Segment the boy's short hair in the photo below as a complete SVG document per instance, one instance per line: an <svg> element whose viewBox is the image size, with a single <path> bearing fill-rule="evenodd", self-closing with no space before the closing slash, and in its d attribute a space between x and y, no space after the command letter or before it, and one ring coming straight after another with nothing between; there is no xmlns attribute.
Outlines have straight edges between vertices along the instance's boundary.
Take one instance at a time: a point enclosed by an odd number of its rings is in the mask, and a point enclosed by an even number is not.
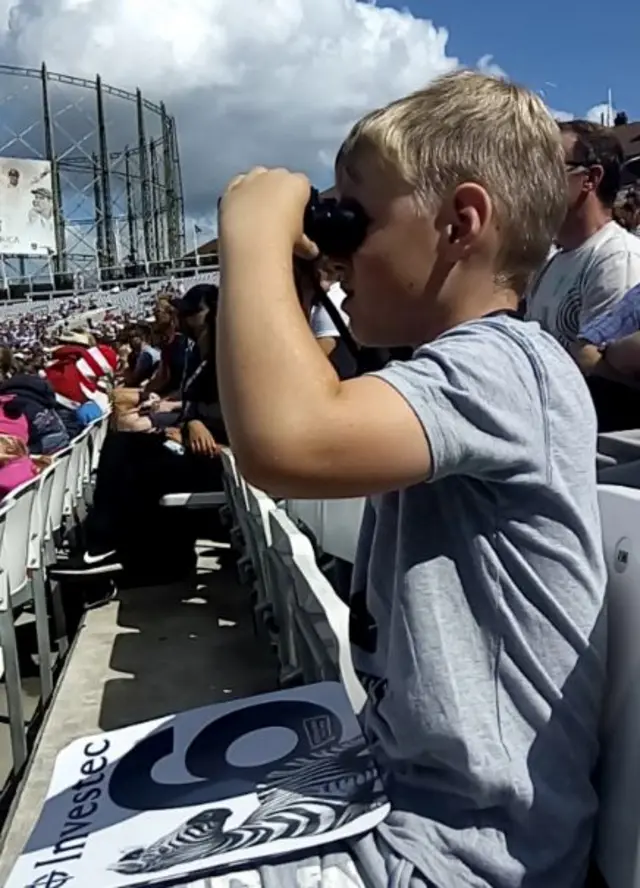
<svg viewBox="0 0 640 888"><path fill-rule="evenodd" d="M469 71L460 71L438 78L426 88L367 115L353 128L339 152L336 163L337 179L354 168L358 157L372 150L399 172L405 182L415 188L420 199L430 208L460 184L471 181L482 185L491 197L503 239L496 276L501 285L509 285L522 293L533 273L546 259L551 243L565 217L567 206L567 180L559 127L540 98L527 89L502 79Z"/></svg>

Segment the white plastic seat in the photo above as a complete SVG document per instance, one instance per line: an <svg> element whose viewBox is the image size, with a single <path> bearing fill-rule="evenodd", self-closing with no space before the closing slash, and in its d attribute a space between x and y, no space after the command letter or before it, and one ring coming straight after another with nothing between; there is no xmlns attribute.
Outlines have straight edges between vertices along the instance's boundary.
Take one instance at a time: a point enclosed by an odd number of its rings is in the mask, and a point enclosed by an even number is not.
<svg viewBox="0 0 640 888"><path fill-rule="evenodd" d="M285 501L284 506L285 510L295 523L299 523L308 531L316 544L321 548L322 524L322 500L301 500L293 499Z"/></svg>
<svg viewBox="0 0 640 888"><path fill-rule="evenodd" d="M600 466L623 463L640 459L640 430L631 429L612 433L602 433L598 435L598 460Z"/></svg>
<svg viewBox="0 0 640 888"><path fill-rule="evenodd" d="M92 447L91 470L93 474L97 469L103 445L109 430L109 426L111 419L111 412L110 410L93 423L91 427L90 436Z"/></svg>
<svg viewBox="0 0 640 888"><path fill-rule="evenodd" d="M44 476L45 491L49 485L47 509L43 513L43 567L45 571L57 561L56 545L61 541L64 522L64 508L67 485L67 478L72 450L71 446L57 454L51 467L51 478L48 469ZM64 656L68 649L68 642L65 617L62 605L58 580L48 577L55 625L55 634L59 655Z"/></svg>
<svg viewBox="0 0 640 888"><path fill-rule="evenodd" d="M237 469L235 459L230 449L224 448L221 453L221 458L223 469L223 481L227 495L227 499L235 520L242 533L242 521L244 516L246 501L243 490L243 481Z"/></svg>
<svg viewBox="0 0 640 888"><path fill-rule="evenodd" d="M45 538L45 542L47 549L47 564L55 562L55 539L61 532L64 521L64 513L67 485L67 477L69 473L73 446L71 445L55 455L54 465L56 469L54 475L47 514Z"/></svg>
<svg viewBox="0 0 640 888"><path fill-rule="evenodd" d="M279 650L279 658L285 669L289 661L285 639L279 633L279 627L284 624L283 615L278 611L282 604L276 590L272 588L271 579L267 564L267 551L271 543L271 534L268 514L277 507L275 502L265 493L245 483L245 490L248 509L247 514L247 549L255 572L253 603L257 624L264 623L271 632Z"/></svg>
<svg viewBox="0 0 640 888"><path fill-rule="evenodd" d="M609 888L640 888L640 724L640 490L601 485L599 494L604 546L608 572L608 605L609 639L608 685L603 726L600 777L600 808L596 845L596 860Z"/></svg>
<svg viewBox="0 0 640 888"><path fill-rule="evenodd" d="M354 709L358 713L364 704L365 694L355 674L352 662L348 634L349 615L347 606L342 602L317 565L312 546L308 538L298 530L284 510L278 508L269 512L269 522L271 533L271 545L268 551L269 563L273 569L279 594L285 596L286 611L289 615L293 652L305 682L340 678Z"/></svg>
<svg viewBox="0 0 640 888"><path fill-rule="evenodd" d="M29 565L32 576L32 582L42 584L48 588L54 622L55 642L60 656L64 656L68 649L68 641L64 611L59 583L47 579L47 568L55 559L55 549L51 527L53 521L57 520L59 525L62 520L61 513L57 516L53 515L54 489L58 477L60 490L64 491L66 471L68 463L63 456L62 460L57 459L41 474L40 491L38 502L39 538L37 544L33 539Z"/></svg>
<svg viewBox="0 0 640 888"><path fill-rule="evenodd" d="M6 519L0 555L0 564L5 572L12 609L17 609L32 601L35 615L42 701L47 702L53 690L53 669L45 579L42 566L43 528L40 499L42 486L42 475L10 492L5 501L14 505Z"/></svg>
<svg viewBox="0 0 640 888"><path fill-rule="evenodd" d="M27 760L28 749L22 695L21 677L19 663L12 604L10 595L9 572L4 560L0 558L0 646L7 700L13 765L14 773L18 772ZM0 553L4 548L4 538L9 518L16 507L15 501L5 501L0 506Z"/></svg>
<svg viewBox="0 0 640 888"><path fill-rule="evenodd" d="M219 507L226 504L226 497L224 491L213 491L209 492L187 493L176 493L163 496L160 501L161 507L174 508L184 508L196 510L204 510Z"/></svg>
<svg viewBox="0 0 640 888"><path fill-rule="evenodd" d="M75 511L78 500L78 492L82 471L84 456L84 446L88 436L88 429L86 429L72 441L70 447L70 458L67 471L63 510L63 515L68 523L73 523L75 519Z"/></svg>
<svg viewBox="0 0 640 888"><path fill-rule="evenodd" d="M322 511L321 534L319 541L321 551L354 565L362 518L366 499L362 498L327 500L322 501Z"/></svg>
<svg viewBox="0 0 640 888"><path fill-rule="evenodd" d="M326 554L354 564L365 498L354 498L352 499L320 500L288 500L285 506L287 513L309 531L318 548Z"/></svg>
<svg viewBox="0 0 640 888"><path fill-rule="evenodd" d="M253 567L248 549L249 544L248 505L244 480L238 470L234 457L230 450L223 448L221 455L223 470L223 481L227 494L227 498L237 526L232 528L231 539L233 548L241 554L238 563L238 569L241 581L249 583L253 583L252 571Z"/></svg>
<svg viewBox="0 0 640 888"><path fill-rule="evenodd" d="M72 519L74 524L78 524L86 518L87 490L90 480L91 452L90 427L86 427L72 442L72 453L67 481L67 486L65 508L65 516Z"/></svg>

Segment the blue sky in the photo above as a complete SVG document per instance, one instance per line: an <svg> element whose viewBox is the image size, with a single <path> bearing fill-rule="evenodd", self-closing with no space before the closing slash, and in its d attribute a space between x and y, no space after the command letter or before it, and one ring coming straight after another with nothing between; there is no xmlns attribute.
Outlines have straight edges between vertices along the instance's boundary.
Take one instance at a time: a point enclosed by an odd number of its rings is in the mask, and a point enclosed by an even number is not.
<svg viewBox="0 0 640 888"><path fill-rule="evenodd" d="M582 116L589 108L606 101L607 87L612 88L615 107L627 111L631 119L640 119L640 91L632 71L639 53L640 7L638 0L619 0L615 4L585 0L573 3L560 0L403 0L383 0L379 5L407 8L416 16L432 20L435 25L446 27L450 32L449 52L459 58L463 64L474 64L482 55L491 54L510 77L532 88L545 90L550 107ZM546 86L546 81L556 84L557 88Z"/></svg>

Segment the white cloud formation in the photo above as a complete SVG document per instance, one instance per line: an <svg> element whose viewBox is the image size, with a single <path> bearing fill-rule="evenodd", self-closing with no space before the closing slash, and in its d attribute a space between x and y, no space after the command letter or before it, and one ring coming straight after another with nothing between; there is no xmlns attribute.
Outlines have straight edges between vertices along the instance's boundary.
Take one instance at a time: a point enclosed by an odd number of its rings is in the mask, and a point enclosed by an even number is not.
<svg viewBox="0 0 640 888"><path fill-rule="evenodd" d="M257 163L289 165L303 169L321 184L330 181L334 153L351 123L367 110L407 92L456 67L458 60L447 53L448 31L411 14L351 0L118 0L0 0L0 49L14 61L37 66L45 58L50 69L92 78L99 71L106 82L128 89L140 86L149 98L165 100L169 110L177 116L188 208L197 217L214 212L215 198L226 180L234 173ZM480 61L486 70L498 70L490 56Z"/></svg>
<svg viewBox="0 0 640 888"><path fill-rule="evenodd" d="M608 122L610 111L612 112L612 118L615 118L616 109L610 109L608 103L601 103L594 106L588 110L584 118L594 123L603 123L608 124Z"/></svg>
<svg viewBox="0 0 640 888"><path fill-rule="evenodd" d="M552 114L557 121L561 122L565 122L574 119L575 115L569 112L551 109L550 109Z"/></svg>
<svg viewBox="0 0 640 888"><path fill-rule="evenodd" d="M359 0L0 0L0 52L6 62L37 66L45 59L50 70L92 78L98 71L107 83L131 90L139 85L150 99L166 101L168 110L177 117L188 214L210 230L218 194L231 175L258 163L285 165L304 170L320 185L329 184L334 153L352 122L367 110L421 86L434 77L455 68L460 62L447 52L448 30L403 12ZM484 55L476 66L487 73L505 75L491 55ZM118 149L117 114L109 137L111 150Z"/></svg>
<svg viewBox="0 0 640 888"><path fill-rule="evenodd" d="M481 57L478 61L476 66L478 70L487 75L496 77L507 78L508 76L506 72L495 62L493 55L488 54Z"/></svg>

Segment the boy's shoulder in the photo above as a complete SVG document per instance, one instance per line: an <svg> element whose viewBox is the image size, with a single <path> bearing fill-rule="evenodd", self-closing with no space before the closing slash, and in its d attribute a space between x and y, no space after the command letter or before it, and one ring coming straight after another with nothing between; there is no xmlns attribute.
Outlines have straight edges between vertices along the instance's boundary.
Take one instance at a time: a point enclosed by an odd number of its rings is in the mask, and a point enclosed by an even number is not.
<svg viewBox="0 0 640 888"><path fill-rule="evenodd" d="M423 345L416 350L412 359L417 365L433 363L439 367L443 378L453 383L464 381L470 386L474 384L501 391L506 395L512 390L528 391L533 390L548 394L557 388L559 393L577 389L586 394L587 386L581 373L574 360L561 345L536 322L520 320L509 315L483 318L461 324L448 331L431 343Z"/></svg>
<svg viewBox="0 0 640 888"><path fill-rule="evenodd" d="M459 325L434 341L418 348L410 361L391 364L378 374L405 398L422 424L431 448L433 479L453 474L504 480L526 469L539 477L547 474L552 451L568 448L581 451L575 458L586 467L595 463L596 418L586 384L574 361L554 339L540 329L539 324L502 316L482 319Z"/></svg>

